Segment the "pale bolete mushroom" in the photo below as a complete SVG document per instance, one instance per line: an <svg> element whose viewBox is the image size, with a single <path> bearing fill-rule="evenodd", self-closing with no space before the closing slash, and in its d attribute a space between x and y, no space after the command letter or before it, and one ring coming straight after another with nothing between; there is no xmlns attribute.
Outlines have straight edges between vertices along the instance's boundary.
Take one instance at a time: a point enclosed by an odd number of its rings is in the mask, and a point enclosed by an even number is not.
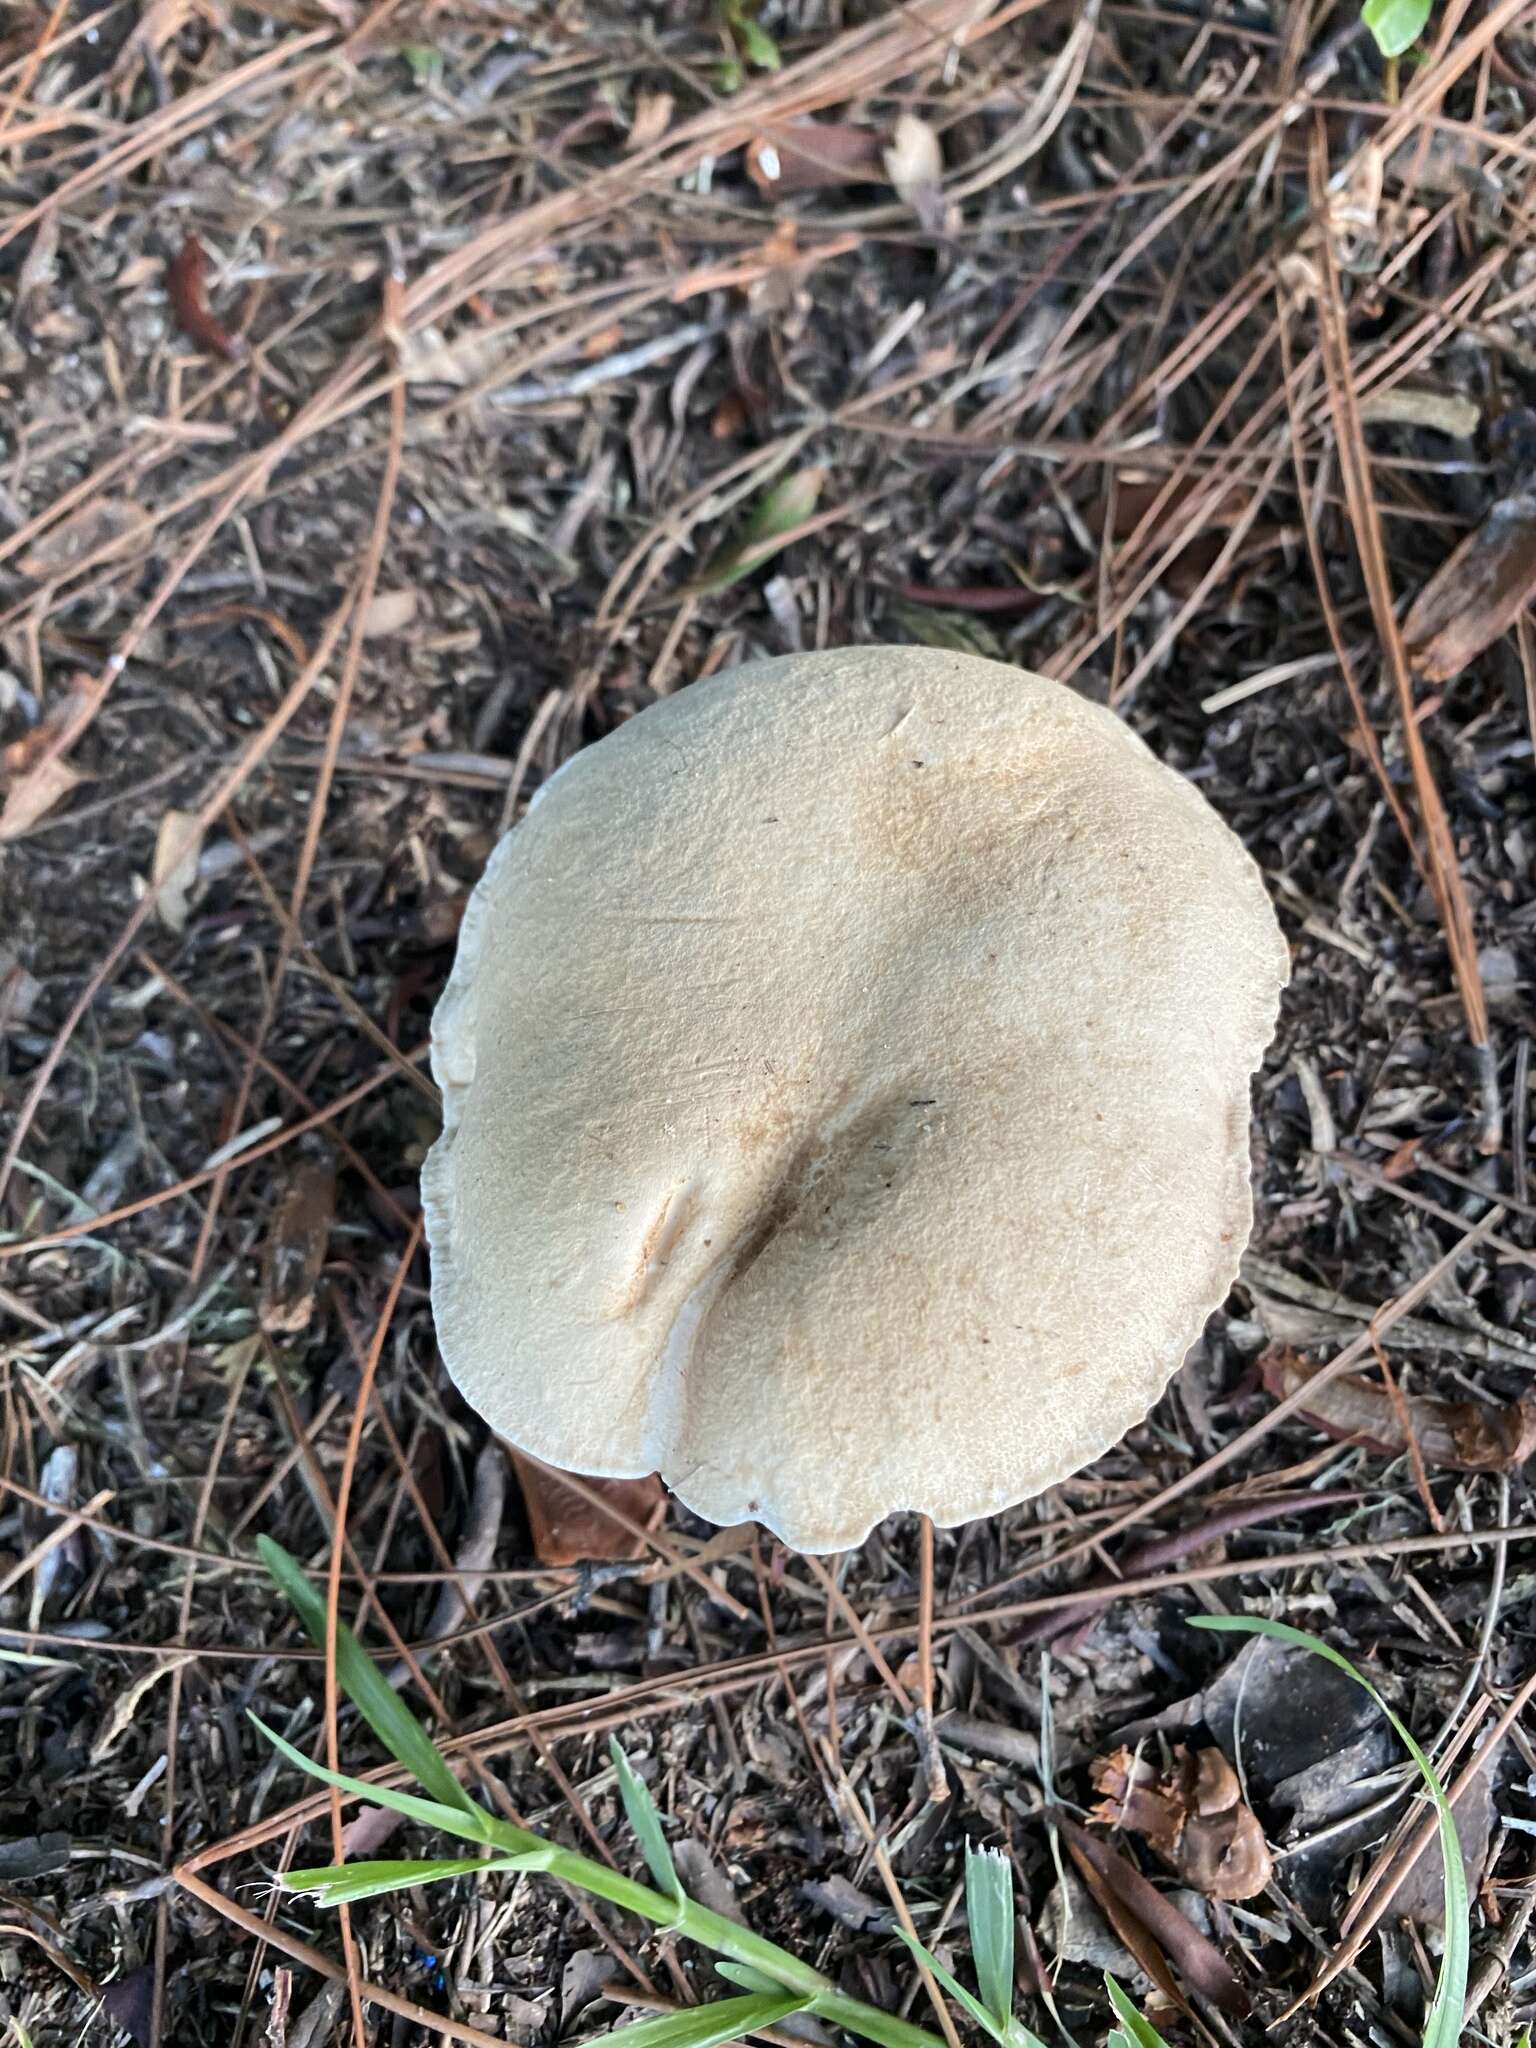
<svg viewBox="0 0 1536 2048"><path fill-rule="evenodd" d="M757 1519L804 1551L856 1545L888 1511L915 1508L948 1525L1016 1503L1079 1470L1144 1418L1232 1282L1253 1219L1248 1167L1249 1083L1273 1029L1288 955L1254 862L1207 802L1112 715L1055 682L980 659L916 648L868 648L755 663L661 701L567 763L495 852L471 900L433 1038L446 1125L423 1176L437 1325L445 1362L466 1397L506 1439L553 1465L610 1478L657 1472L687 1505L718 1523Z"/></svg>

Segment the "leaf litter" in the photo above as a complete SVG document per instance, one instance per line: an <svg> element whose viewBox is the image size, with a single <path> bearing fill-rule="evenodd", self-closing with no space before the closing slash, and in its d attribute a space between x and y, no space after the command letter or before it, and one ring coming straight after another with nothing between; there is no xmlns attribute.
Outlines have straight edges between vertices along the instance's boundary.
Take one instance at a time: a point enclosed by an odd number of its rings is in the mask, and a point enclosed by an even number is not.
<svg viewBox="0 0 1536 2048"><path fill-rule="evenodd" d="M0 1598L7 1838L66 1831L78 1852L19 1883L63 1922L93 1985L147 1956L168 2040L225 2039L252 1982L251 2038L276 2003L236 1922L165 1874L174 1860L279 1825L200 1874L234 1904L268 1882L286 1822L242 1704L321 1755L324 1682L250 1567L255 1533L278 1532L323 1582L336 1480L354 1460L342 1599L484 1792L626 1853L598 1726L619 1721L674 1834L703 1841L755 1925L902 2000L911 1965L886 1925L841 1926L811 1902L867 1888L836 1771L852 1778L926 1933L959 1883L965 1834L1008 1843L1026 1926L1058 1881L1037 1773L1086 1806L1092 1765L1163 1721L1192 1756L1218 1744L1280 1854L1270 1902L1204 1908L1141 1837L1090 1830L1240 1972L1264 2024L1306 1982L1307 1948L1274 1933L1277 1897L1337 1941L1360 1806L1404 1791L1391 1734L1327 1689L1187 1641L1192 1593L1322 1622L1428 1738L1452 1743L1529 1669L1532 1548L1488 1533L1528 1519L1518 1432L1530 1314L1531 646L1521 586L1519 384L1531 364L1527 40L1501 0L1386 72L1370 34L1105 9L1077 23L948 1L833 23L813 10L708 9L653 30L608 6L497 27L409 7L349 47L359 10L300 0L268 21L174 6L0 37L0 112L11 182L0 227L0 712L11 809L0 859L5 1137L20 1147L4 1202L5 1577L57 1523L27 1497L62 1446L79 1458L69 1509L109 1496L67 1540L42 1613L25 1572ZM1372 1388L1370 1351L1279 1416L1261 1364L1270 1337L1240 1291L1145 1429L1051 1499L935 1539L934 1716L954 1803L911 1813L914 1753L878 1669L799 1559L666 1505L594 1555L590 1500L571 1564L547 1561L488 1443L441 1376L417 1263L352 1446L356 1372L407 1229L436 1117L420 1064L468 889L500 831L559 764L666 688L787 647L932 636L1054 674L1116 708L1234 824L1280 899L1296 973L1254 1106L1258 1247L1273 1264L1376 1315L1505 1199L1509 1215L1457 1255L1455 1292L1418 1303L1400 1380L1441 1537L1377 1400L1364 1441L1320 1427L1328 1394ZM594 1927L506 1872L356 1906L364 1976L421 2013L519 2029ZM325 633L366 557L394 373L408 380L401 477L352 705L318 799L334 686ZM916 211L889 182L755 181L753 142L846 127L860 163L907 114L933 136ZM1442 907L1423 887L1416 776L1433 771L1487 997L1485 1070L1469 1064ZM837 1588L895 1671L908 1669L922 1560L901 1520L838 1566ZM111 966L168 811L197 816L215 775L233 777L179 932L152 915ZM1500 1751L1476 1937L1492 1964L1527 1863L1523 1772ZM1418 1994L1368 1946L1318 2014L1330 2038L1380 2038ZM88 2013L70 1975L26 1941L0 1989L35 2040L77 2039ZM1409 712L1366 606L1411 600L1452 584ZM278 1219L313 1115L337 1143L322 1265ZM1053 1970L1062 2023L1088 2041L1107 2027L1103 1949ZM1385 1185L1316 1158L1299 1054L1357 1166L1414 1139ZM16 1252L110 1180L136 1213L47 1250ZM182 326L166 274L187 236L219 254L219 281ZM1507 2048L1529 2016L1517 1955L1470 2022ZM760 553L738 525L786 477L820 480ZM289 2040L346 2023L293 1952ZM95 1769L88 1744L143 1672L192 1646L195 1660L145 1688ZM289 1248L294 1326L262 1330L268 1243ZM1289 1340L1310 1371L1365 1334L1349 1317ZM1091 1596L1039 1664L1037 1595ZM1510 1450L1464 1468L1428 1455L1486 1424ZM1379 512L1387 582L1359 567L1366 490ZM1307 232L1310 209L1338 259L1337 306ZM34 1109L27 1092L67 1026L59 1070ZM1106 1559L1161 1589L1114 1597ZM221 1155L228 1170L184 1196L164 1192ZM1169 486L1152 520L1108 510ZM202 311L262 369L198 334ZM1367 440L1340 436L1352 382ZM454 1938L483 1907L494 1946Z"/></svg>

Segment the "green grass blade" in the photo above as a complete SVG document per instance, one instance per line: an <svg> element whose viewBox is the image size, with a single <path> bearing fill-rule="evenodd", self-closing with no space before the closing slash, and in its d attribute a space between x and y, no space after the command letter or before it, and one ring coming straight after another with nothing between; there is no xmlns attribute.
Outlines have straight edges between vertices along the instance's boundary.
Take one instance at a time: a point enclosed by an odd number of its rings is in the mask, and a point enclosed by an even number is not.
<svg viewBox="0 0 1536 2048"><path fill-rule="evenodd" d="M965 1990L924 1944L898 1927L897 1933L911 1952L933 1976L950 1997L954 1999L979 2027L1003 2048L1009 2048L1007 2024L1000 2025L987 2008L974 1996Z"/></svg>
<svg viewBox="0 0 1536 2048"><path fill-rule="evenodd" d="M1378 1706L1410 1754L1423 1779L1437 1812L1444 1879L1445 1946L1424 2031L1423 2048L1456 2048L1461 2036L1470 1958L1470 1906L1465 1871L1454 1815L1438 1774L1411 1732L1377 1689L1349 1660L1316 1636L1259 1616L1192 1616L1190 1625L1221 1633L1258 1634L1303 1649L1328 1661L1364 1690Z"/></svg>
<svg viewBox="0 0 1536 2048"><path fill-rule="evenodd" d="M610 1738L609 1753L617 1773L622 1801L630 1825L641 1845L647 1865L659 1889L682 1906L685 1896L662 1825L660 1814L650 1790L639 1777L617 1740Z"/></svg>
<svg viewBox="0 0 1536 2048"><path fill-rule="evenodd" d="M1151 2023L1140 2012L1112 1974L1106 1973L1105 1984L1112 2006L1122 2026L1111 2037L1111 2043L1117 2039L1125 2042L1127 2048L1170 2048L1165 2039Z"/></svg>
<svg viewBox="0 0 1536 2048"><path fill-rule="evenodd" d="M1009 2021L1008 2040L1011 2048L1047 2048L1047 2044L1032 2030L1020 2020L1014 2018ZM1070 2042L1071 2037L1066 2035L1063 2029L1064 2037Z"/></svg>
<svg viewBox="0 0 1536 2048"><path fill-rule="evenodd" d="M1006 2030L1012 2017L1014 1976L1014 1913L1012 1868L1007 1859L997 1850L981 1850L967 1843L965 1863L967 1914L974 1966L982 2000L1000 2029Z"/></svg>
<svg viewBox="0 0 1536 2048"><path fill-rule="evenodd" d="M262 1735L291 1763L313 1778L424 1824L464 1839L483 1843L488 1840L487 1816L477 1807L448 1806L375 1783L366 1782L332 1770L309 1757L252 1714L250 1718ZM532 1848L545 1847L529 1837Z"/></svg>
<svg viewBox="0 0 1536 2048"><path fill-rule="evenodd" d="M716 2048L745 2034L775 2024L809 2005L808 1999L784 1993L752 1995L728 1999L625 2026L602 2038L626 2048Z"/></svg>
<svg viewBox="0 0 1536 2048"><path fill-rule="evenodd" d="M417 1860L368 1861L285 1872L280 1881L286 1890L313 1896L321 1907L348 1905L417 1885L468 1875L476 1876L525 1867L525 1859L517 1857L486 1860L476 1857Z"/></svg>
<svg viewBox="0 0 1536 2048"><path fill-rule="evenodd" d="M759 500L739 540L715 559L691 587L697 594L726 588L773 558L787 542L785 538L814 514L826 475L824 468L806 468L778 481Z"/></svg>
<svg viewBox="0 0 1536 2048"><path fill-rule="evenodd" d="M478 1814L479 1807L459 1783L427 1733L343 1623L337 1628L336 1661L338 1682L390 1755L403 1765L438 1802ZM258 1554L274 1581L293 1606L311 1637L323 1651L327 1637L325 1603L291 1556L270 1537L257 1538Z"/></svg>

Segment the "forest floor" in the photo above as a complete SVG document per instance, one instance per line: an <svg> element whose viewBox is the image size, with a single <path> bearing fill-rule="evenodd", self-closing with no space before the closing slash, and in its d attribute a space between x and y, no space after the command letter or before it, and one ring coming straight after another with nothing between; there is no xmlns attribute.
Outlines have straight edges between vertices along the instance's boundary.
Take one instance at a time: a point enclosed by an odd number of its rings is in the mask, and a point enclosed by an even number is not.
<svg viewBox="0 0 1536 2048"><path fill-rule="evenodd" d="M1536 1209L1527 1138L1536 922L1536 23L1520 0L1442 0L1418 49L1388 63L1346 0L913 0L694 5L20 0L0 17L0 1491L0 2039L305 2048L367 2030L382 2043L573 2040L713 1982L694 1955L527 1875L463 1878L328 1916L274 1890L277 1869L329 1857L324 1815L246 1715L313 1749L326 1731L322 1668L255 1558L272 1533L323 1579L345 1510L340 1603L428 1721L534 1825L630 1861L605 1741L620 1729L700 1889L870 1998L932 2024L885 1882L964 1975L957 1893L967 1837L1008 1850L1025 1905L1018 1981L1033 2025L1102 2039L1104 1965L1134 1980L1167 2033L1194 2041L1170 1981L1222 2040L1256 2039L1329 1959L1355 1958L1286 2028L1288 2041L1411 2043L1440 1941L1434 1869L1361 1891L1418 1813L1396 1743L1350 1686L1184 1626L1201 1610L1263 1613L1322 1632L1363 1666L1455 1778L1472 1892L1472 2038L1511 2045L1536 2013L1536 1753L1519 1717L1536 1668L1536 1545L1524 1462L1536 1444ZM1111 705L1215 804L1263 868L1295 967L1254 1101L1258 1224L1242 1280L1144 1428L1051 1495L934 1540L903 1516L826 1562L668 1510L639 1557L575 1568L534 1542L514 1477L441 1370L415 1238L419 1166L438 1126L425 1042L467 894L499 833L559 763L665 692L746 658L878 640L968 648L1057 677ZM1103 1846L1177 1906L1172 1940L1082 1876L1045 1809L1082 1816L1139 1754L1185 1822L1178 1747L1231 1754L1273 1858L1249 1897L1179 1841L1100 1826ZM1199 1996L1219 1949L1252 2008L1237 2022ZM349 1847L418 1840L347 1807ZM373 1738L343 1706L339 1754L374 1766ZM1085 1615L1061 1596L1124 1581Z"/></svg>

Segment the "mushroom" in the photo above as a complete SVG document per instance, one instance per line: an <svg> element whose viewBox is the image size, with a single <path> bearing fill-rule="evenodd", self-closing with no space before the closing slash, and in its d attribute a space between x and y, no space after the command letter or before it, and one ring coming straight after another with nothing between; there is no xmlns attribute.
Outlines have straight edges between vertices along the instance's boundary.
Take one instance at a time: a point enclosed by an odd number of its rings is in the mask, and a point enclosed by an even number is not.
<svg viewBox="0 0 1536 2048"><path fill-rule="evenodd" d="M1251 1224L1248 1084L1273 1030L1288 954L1255 864L1208 803L1111 714L1058 683L989 661L926 649L874 647L756 662L658 702L564 765L496 849L472 897L432 1036L445 1125L423 1177L442 1356L466 1399L510 1442L556 1467L618 1479L658 1472L682 1502L717 1524L755 1519L806 1552L850 1547L898 1508L953 1525L1020 1501L1075 1473L1145 1417L1234 1279Z"/></svg>

